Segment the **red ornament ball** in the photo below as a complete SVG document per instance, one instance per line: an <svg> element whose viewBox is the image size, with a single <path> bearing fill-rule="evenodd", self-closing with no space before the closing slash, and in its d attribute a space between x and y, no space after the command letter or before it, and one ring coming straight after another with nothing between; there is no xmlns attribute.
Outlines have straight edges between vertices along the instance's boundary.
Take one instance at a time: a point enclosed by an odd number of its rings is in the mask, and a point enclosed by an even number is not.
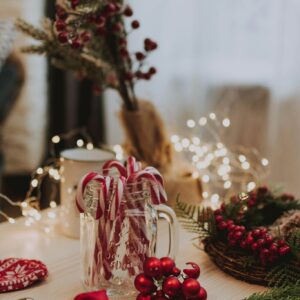
<svg viewBox="0 0 300 300"><path fill-rule="evenodd" d="M176 277L180 275L181 271L179 268L175 267L174 267L172 271L172 275L176 276Z"/></svg>
<svg viewBox="0 0 300 300"><path fill-rule="evenodd" d="M156 287L152 279L144 274L142 273L135 278L134 284L136 289L141 293L145 294L149 294L155 291L156 289Z"/></svg>
<svg viewBox="0 0 300 300"><path fill-rule="evenodd" d="M172 274L173 268L175 267L175 263L174 260L168 257L164 257L160 259L161 265L162 274L164 275L168 275Z"/></svg>
<svg viewBox="0 0 300 300"><path fill-rule="evenodd" d="M207 294L206 290L202 287L201 287L199 292L195 298L192 299L194 300L207 300Z"/></svg>
<svg viewBox="0 0 300 300"><path fill-rule="evenodd" d="M136 300L152 300L152 298L151 294L147 294L149 295L141 293L136 297Z"/></svg>
<svg viewBox="0 0 300 300"><path fill-rule="evenodd" d="M176 295L180 292L181 288L181 284L177 277L170 276L164 280L162 289L165 294L171 297Z"/></svg>
<svg viewBox="0 0 300 300"><path fill-rule="evenodd" d="M199 282L196 279L190 278L187 279L186 278L182 284L182 288L183 294L187 297L192 297L197 296L197 295L199 292L201 287Z"/></svg>
<svg viewBox="0 0 300 300"><path fill-rule="evenodd" d="M184 269L183 271L189 278L198 279L200 275L200 268L196 263L192 262L189 262L185 264L187 265L191 265L192 267L192 269Z"/></svg>
<svg viewBox="0 0 300 300"><path fill-rule="evenodd" d="M143 265L143 269L145 274L150 277L157 277L161 276L162 272L161 267L161 262L158 258L152 257L146 259Z"/></svg>

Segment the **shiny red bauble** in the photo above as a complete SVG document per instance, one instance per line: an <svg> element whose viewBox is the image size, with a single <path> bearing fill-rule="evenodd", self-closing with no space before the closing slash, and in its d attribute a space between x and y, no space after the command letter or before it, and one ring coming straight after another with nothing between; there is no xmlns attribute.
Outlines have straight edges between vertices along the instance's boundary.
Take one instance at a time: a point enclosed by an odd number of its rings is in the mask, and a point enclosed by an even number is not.
<svg viewBox="0 0 300 300"><path fill-rule="evenodd" d="M187 279L186 278L182 284L182 288L183 294L187 297L192 297L197 296L197 295L199 292L201 287L199 282L196 279L190 278Z"/></svg>
<svg viewBox="0 0 300 300"><path fill-rule="evenodd" d="M192 262L189 262L185 264L187 265L191 265L192 267L192 269L184 269L183 271L189 278L193 278L195 279L199 278L200 274L200 268L197 264Z"/></svg>
<svg viewBox="0 0 300 300"><path fill-rule="evenodd" d="M206 290L202 287L201 287L198 294L196 294L198 295L192 298L194 300L207 300L207 294Z"/></svg>
<svg viewBox="0 0 300 300"><path fill-rule="evenodd" d="M181 284L178 278L172 276L167 278L166 278L163 283L162 289L165 294L172 297L173 296L177 295L180 292L181 288Z"/></svg>
<svg viewBox="0 0 300 300"><path fill-rule="evenodd" d="M142 273L143 274L139 274L135 279L134 283L135 287L140 293L149 294L153 292L157 289L152 279L152 278L149 277Z"/></svg>
<svg viewBox="0 0 300 300"><path fill-rule="evenodd" d="M161 265L161 270L163 275L168 275L172 274L173 268L175 267L175 263L174 260L168 257L164 257L160 259Z"/></svg>
<svg viewBox="0 0 300 300"><path fill-rule="evenodd" d="M161 267L161 262L158 258L152 257L148 258L147 258L144 263L143 266L144 273L148 276L153 277L157 277L161 276L162 272Z"/></svg>
<svg viewBox="0 0 300 300"><path fill-rule="evenodd" d="M152 300L152 295L148 294L148 295L140 293L136 298L136 300Z"/></svg>

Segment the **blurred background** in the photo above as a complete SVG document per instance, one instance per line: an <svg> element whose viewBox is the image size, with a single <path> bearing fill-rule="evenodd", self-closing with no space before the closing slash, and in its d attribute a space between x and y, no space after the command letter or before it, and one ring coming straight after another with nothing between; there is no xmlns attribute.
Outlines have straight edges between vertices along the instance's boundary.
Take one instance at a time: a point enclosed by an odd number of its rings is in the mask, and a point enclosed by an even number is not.
<svg viewBox="0 0 300 300"><path fill-rule="evenodd" d="M151 81L138 84L137 93L139 97L153 101L165 120L170 133L185 134L187 118L197 120L211 111L231 119L231 125L226 138L229 142L257 148L263 156L269 158L271 171L268 181L285 187L287 191L300 195L300 135L300 2L296 0L194 0L186 1L176 0L152 1L129 0L137 16L141 21L141 29L130 36L130 48L137 49L141 46L144 38L148 35L159 43L159 49L150 58L150 63L158 68L158 73ZM53 135L85 126L95 143L122 144L122 130L117 117L121 101L114 92L101 96L94 96L90 81L79 81L71 74L52 68L45 57L20 54L19 47L27 43L25 37L17 34L12 47L7 47L13 38L4 25L0 29L0 99L2 191L13 197L22 197L28 187L31 172L49 155L49 141ZM12 20L19 16L38 26L44 15L54 17L54 0L1 0L0 21Z"/></svg>

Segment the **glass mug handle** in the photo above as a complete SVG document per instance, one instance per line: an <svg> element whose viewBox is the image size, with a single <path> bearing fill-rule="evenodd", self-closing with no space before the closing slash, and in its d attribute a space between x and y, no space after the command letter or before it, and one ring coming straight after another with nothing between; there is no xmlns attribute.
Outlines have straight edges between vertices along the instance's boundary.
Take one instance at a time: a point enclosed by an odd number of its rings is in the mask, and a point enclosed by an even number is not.
<svg viewBox="0 0 300 300"><path fill-rule="evenodd" d="M169 229L169 241L168 252L166 256L170 257L174 260L176 256L178 251L179 233L179 227L175 212L169 207L165 205L161 204L156 206L155 206L158 215L158 219L167 221Z"/></svg>

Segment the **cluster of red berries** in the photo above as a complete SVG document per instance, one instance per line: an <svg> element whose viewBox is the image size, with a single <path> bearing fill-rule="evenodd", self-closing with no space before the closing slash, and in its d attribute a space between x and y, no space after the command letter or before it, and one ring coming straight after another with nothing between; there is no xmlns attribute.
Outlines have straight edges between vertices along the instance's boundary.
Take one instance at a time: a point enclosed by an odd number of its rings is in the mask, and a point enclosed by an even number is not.
<svg viewBox="0 0 300 300"><path fill-rule="evenodd" d="M279 259L285 256L291 252L291 248L287 245L285 240L276 240L273 236L268 233L266 228L258 228L248 231L246 230L245 226L240 225L236 224L233 220L226 218L223 213L225 207L224 206L214 211L215 219L217 226L218 230L225 235L230 246L248 251L259 257L260 261L263 266L276 263ZM248 201L248 206L250 201L253 201L253 198Z"/></svg>
<svg viewBox="0 0 300 300"><path fill-rule="evenodd" d="M140 293L136 299L139 300L181 300L207 300L207 292L200 284L197 279L200 277L200 268L196 263L190 262L186 264L191 266L191 269L184 269L182 274L180 269L176 267L174 260L168 257L164 257L160 259L154 257L150 257L145 260L143 267L144 273L139 274L135 279L134 283L136 288Z"/></svg>
<svg viewBox="0 0 300 300"><path fill-rule="evenodd" d="M133 9L128 5L123 7L117 3L111 2L103 6L101 12L87 14L81 17L79 24L89 25L90 31L85 28L79 32L79 26L69 26L67 21L69 14L64 7L60 5L56 5L56 14L55 29L56 27L58 41L63 44L68 44L73 50L79 50L83 48L86 43L90 42L92 35L101 35L105 36L108 32L114 34L117 42L117 48L120 56L124 61L128 60L130 62L131 58L127 48L127 43L126 34L122 23L120 19L121 16L129 17L133 16ZM136 52L134 55L139 64L139 67L137 71L129 71L125 73L124 79L130 81L137 79L150 80L153 75L157 73L157 71L154 67L150 67L147 71L142 71L143 62L147 57L148 53L158 48L158 44L149 38L144 39L144 52ZM75 9L81 4L81 0L69 0L71 9ZM131 23L131 29L137 29L140 27L140 22L134 19Z"/></svg>

